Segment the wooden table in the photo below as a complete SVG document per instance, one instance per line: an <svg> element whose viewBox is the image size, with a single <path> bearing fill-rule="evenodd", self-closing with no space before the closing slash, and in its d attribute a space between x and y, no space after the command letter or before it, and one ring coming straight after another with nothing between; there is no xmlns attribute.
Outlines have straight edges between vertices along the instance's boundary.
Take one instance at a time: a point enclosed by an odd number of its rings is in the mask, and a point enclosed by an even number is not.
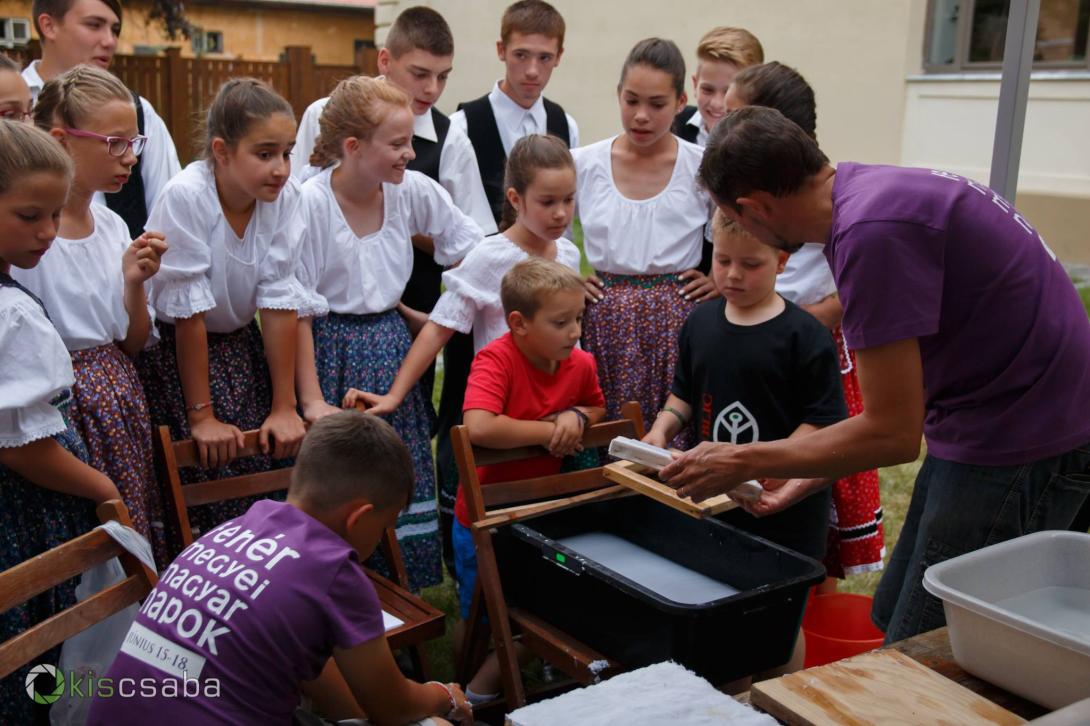
<svg viewBox="0 0 1090 726"><path fill-rule="evenodd" d="M887 646L887 648L899 651L943 676L978 694L992 702L1028 720L1040 717L1048 713L1048 709L1026 700L978 678L964 671L954 660L948 636L947 628L943 627ZM749 691L736 697L740 702L749 703Z"/></svg>

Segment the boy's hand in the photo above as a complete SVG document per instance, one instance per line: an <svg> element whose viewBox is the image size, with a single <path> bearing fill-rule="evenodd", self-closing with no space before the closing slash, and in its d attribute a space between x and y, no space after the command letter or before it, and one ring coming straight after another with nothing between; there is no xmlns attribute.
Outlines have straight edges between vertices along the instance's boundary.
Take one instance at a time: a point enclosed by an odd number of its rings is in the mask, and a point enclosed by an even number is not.
<svg viewBox="0 0 1090 726"><path fill-rule="evenodd" d="M141 285L159 271L162 256L167 250L167 245L162 234L158 232L145 232L130 244L123 254L122 260L123 278L126 285Z"/></svg>
<svg viewBox="0 0 1090 726"><path fill-rule="evenodd" d="M795 478L786 480L782 479L765 479L759 480L765 490L759 499L751 501L745 500L738 500L740 504L747 512L756 517L763 517L783 511L811 493L825 486L829 480L825 479L809 479Z"/></svg>
<svg viewBox="0 0 1090 726"><path fill-rule="evenodd" d="M244 436L241 430L235 426L221 422L211 414L191 424L191 435L198 448L200 463L203 468L214 469L226 466L237 455L237 451L244 446Z"/></svg>
<svg viewBox="0 0 1090 726"><path fill-rule="evenodd" d="M294 409L273 410L263 423L259 431L259 441L262 453L267 454L271 453L273 458L282 459L296 456L306 432L303 422ZM271 437L273 446L269 447Z"/></svg>
<svg viewBox="0 0 1090 726"><path fill-rule="evenodd" d="M390 414L396 411L402 402L389 394L381 395L350 388L347 392L342 402L342 409L352 409L363 403L365 407L365 412L377 416Z"/></svg>
<svg viewBox="0 0 1090 726"><path fill-rule="evenodd" d="M461 687L456 683L449 683L448 687L455 700L456 706L455 710L447 716L460 724L467 724L471 726L474 722L472 707L465 695Z"/></svg>
<svg viewBox="0 0 1090 726"><path fill-rule="evenodd" d="M662 448L667 448L667 441L665 436L662 432L658 431L653 428L653 429L646 434L640 441Z"/></svg>
<svg viewBox="0 0 1090 726"><path fill-rule="evenodd" d="M687 283L680 292L685 299L700 302L720 296L713 280L697 269L691 269L680 273L679 278Z"/></svg>
<svg viewBox="0 0 1090 726"><path fill-rule="evenodd" d="M584 281L584 286L585 298L588 303L600 302L604 298L605 290L602 281L596 276L592 274L586 277Z"/></svg>
<svg viewBox="0 0 1090 726"><path fill-rule="evenodd" d="M582 450L583 421L581 417L573 411L567 410L557 414L555 419L553 432L547 447L551 455L562 458Z"/></svg>
<svg viewBox="0 0 1090 726"><path fill-rule="evenodd" d="M340 412L342 409L338 408L327 403L322 399L316 399L303 403L301 406L304 420L308 423L313 423L326 416Z"/></svg>

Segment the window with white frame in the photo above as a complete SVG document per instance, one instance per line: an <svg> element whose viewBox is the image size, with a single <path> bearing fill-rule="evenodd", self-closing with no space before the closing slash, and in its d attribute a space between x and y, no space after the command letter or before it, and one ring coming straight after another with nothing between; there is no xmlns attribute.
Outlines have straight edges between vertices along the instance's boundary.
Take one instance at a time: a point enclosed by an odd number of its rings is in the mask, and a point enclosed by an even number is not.
<svg viewBox="0 0 1090 726"><path fill-rule="evenodd" d="M925 34L924 67L928 72L994 71L1001 68L1010 0L929 0L927 29ZM1090 33L1090 0L1040 0L1040 9L1034 54L1034 70L1090 70L1090 58L1087 53L1088 37Z"/></svg>

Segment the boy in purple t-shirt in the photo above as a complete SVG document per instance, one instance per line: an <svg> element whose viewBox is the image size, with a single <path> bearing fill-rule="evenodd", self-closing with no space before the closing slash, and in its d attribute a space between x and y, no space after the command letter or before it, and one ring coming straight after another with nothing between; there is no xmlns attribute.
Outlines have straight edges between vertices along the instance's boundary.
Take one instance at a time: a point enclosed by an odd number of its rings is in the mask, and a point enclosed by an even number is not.
<svg viewBox="0 0 1090 726"><path fill-rule="evenodd" d="M770 246L792 250L807 242L824 243L844 309L843 328L847 344L856 350L865 410L861 415L786 444L771 442L737 447L704 443L661 471L684 494L703 498L750 478L835 476L916 459L922 431L929 447L898 542L877 592L872 616L891 642L943 625L942 604L922 588L922 573L931 564L1029 532L1071 527L1090 497L1090 321L1069 277L1035 229L1009 202L977 182L943 171L841 163L835 170L808 134L771 108L748 107L728 115L712 132L699 176L723 212ZM812 490L809 484L767 492L758 505L771 513Z"/></svg>
<svg viewBox="0 0 1090 726"><path fill-rule="evenodd" d="M438 714L468 719L471 713L457 684L417 684L401 676L386 642L382 610L374 588L361 564L412 497L413 471L409 453L392 428L380 419L351 410L325 417L310 428L297 458L286 502L258 501L242 516L220 524L183 551L163 572L158 584L144 602L112 666L98 685L88 724L144 723L257 724L290 723L304 693L323 717L335 720L364 717L365 713L377 721L402 723Z"/></svg>

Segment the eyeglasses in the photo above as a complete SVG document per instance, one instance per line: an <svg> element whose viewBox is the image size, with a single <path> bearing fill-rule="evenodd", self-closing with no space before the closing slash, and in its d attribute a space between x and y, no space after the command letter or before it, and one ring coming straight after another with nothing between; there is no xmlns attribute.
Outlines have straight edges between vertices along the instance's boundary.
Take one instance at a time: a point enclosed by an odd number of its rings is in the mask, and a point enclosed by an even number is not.
<svg viewBox="0 0 1090 726"><path fill-rule="evenodd" d="M25 121L31 117L31 112L20 109L9 108L7 109L0 110L0 118L13 121Z"/></svg>
<svg viewBox="0 0 1090 726"><path fill-rule="evenodd" d="M107 144L108 152L111 156L118 157L124 156L128 149L132 148L134 155L140 156L146 145L147 137L143 135L138 135L129 140L123 137L102 135L94 132L70 128L66 128L65 132L77 137L89 138L101 140Z"/></svg>

